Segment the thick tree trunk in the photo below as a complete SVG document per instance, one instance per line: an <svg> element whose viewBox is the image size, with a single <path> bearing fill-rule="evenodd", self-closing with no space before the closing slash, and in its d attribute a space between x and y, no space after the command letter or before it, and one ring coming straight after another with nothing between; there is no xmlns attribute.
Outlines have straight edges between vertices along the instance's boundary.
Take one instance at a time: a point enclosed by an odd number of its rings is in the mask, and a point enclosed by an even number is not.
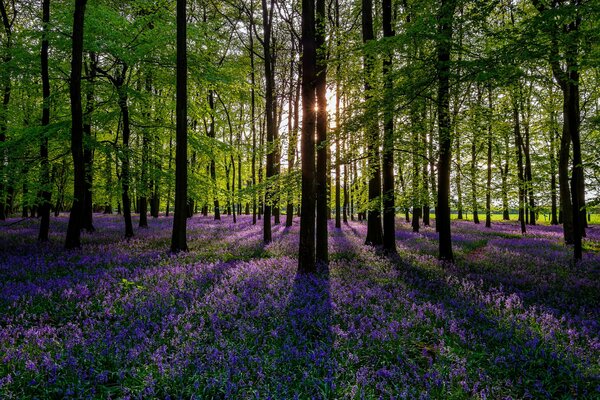
<svg viewBox="0 0 600 400"><path fill-rule="evenodd" d="M5 142L8 125L8 108L11 97L11 79L10 74L7 70L6 75L1 83L2 87L3 100L0 112L0 143ZM10 195L7 193L5 198L5 191L7 191L7 186L5 180L7 179L6 166L8 163L8 153L3 148L0 152L0 220L5 220L10 202ZM10 21L9 12L12 10L7 10L4 1L0 1L0 9L5 35L3 63L7 64L11 62L12 58L12 27L14 20Z"/></svg>
<svg viewBox="0 0 600 400"><path fill-rule="evenodd" d="M365 244L370 245L383 245L383 236L381 220L381 197L382 193L381 180L381 173L379 149L380 142L379 127L375 112L372 108L371 102L372 94L371 95L374 64L374 60L372 55L365 49L364 60L364 77L365 103L370 110L369 115L373 120L366 121L366 132L368 159L368 196L369 200L368 209L367 234ZM362 0L362 35L363 43L366 44L374 40L373 25L373 13L372 0Z"/></svg>
<svg viewBox="0 0 600 400"><path fill-rule="evenodd" d="M456 4L455 0L441 0L438 18L437 66L438 80L438 94L437 98L439 141L438 184L437 219L436 223L439 233L439 259L453 263L454 257L452 249L449 200L450 194L451 148L451 138L450 103L449 91L450 65L450 55L452 44L453 21Z"/></svg>
<svg viewBox="0 0 600 400"><path fill-rule="evenodd" d="M83 203L85 196L85 169L83 153L83 114L81 100L81 80L83 52L84 17L85 13L86 0L76 0L75 5L73 22L72 45L72 52L70 86L71 115L72 119L71 136L71 150L74 167L74 198L70 214L65 244L66 249L71 249L80 247L80 233L83 214Z"/></svg>
<svg viewBox="0 0 600 400"><path fill-rule="evenodd" d="M40 151L42 191L40 209L40 213L41 219L38 240L42 242L48 241L50 216L51 194L50 187L51 189L50 168L48 154L48 135L45 131L41 140ZM42 22L41 63L41 72L43 99L43 106L41 123L42 127L47 127L50 122L50 106L49 102L50 96L49 65L49 44L48 37L50 13L50 0L43 0L42 7L43 11Z"/></svg>
<svg viewBox="0 0 600 400"><path fill-rule="evenodd" d="M315 20L315 13L314 0L302 0L302 106L303 110L302 127L302 191L300 229L299 260L298 273L316 273L315 252L315 141L316 115L315 111L316 95L315 91L316 63Z"/></svg>
<svg viewBox="0 0 600 400"><path fill-rule="evenodd" d="M327 134L328 126L327 103L326 93L327 89L326 85L327 75L325 39L326 29L326 15L325 0L316 0L316 17L315 21L316 27L315 44L317 49L316 66L315 87L317 102L316 141L317 154L316 165L316 262L328 264L328 228L327 223L329 211L328 196L328 181L329 177L328 164L328 149Z"/></svg>
<svg viewBox="0 0 600 400"><path fill-rule="evenodd" d="M336 82L335 90L336 90L335 116L336 120L336 135L335 139L336 151L336 187L335 210L335 227L339 229L341 228L342 213L341 194L341 156L341 144L340 140L341 132L341 116L340 112L341 96L341 92L340 88L341 84L341 66L339 62L336 66L335 78ZM334 16L335 20L336 38L336 54L339 60L340 56L341 41L340 40L340 23L339 0L335 0ZM344 217L344 221L346 221L346 209L343 210Z"/></svg>
<svg viewBox="0 0 600 400"><path fill-rule="evenodd" d="M176 159L175 209L171 245L171 252L174 253L187 250L186 230L187 218L186 212L187 202L187 83L187 52L186 39L187 35L186 4L186 0L177 0L176 10L177 8L177 60L176 83Z"/></svg>
<svg viewBox="0 0 600 400"><path fill-rule="evenodd" d="M394 170L394 118L393 79L392 75L393 65L393 53L389 52L384 55L383 66L383 71L385 91L384 130L382 159L383 167L383 246L385 250L392 253L396 253L395 224L395 193ZM384 37L390 38L395 35L392 22L392 0L382 0L383 31Z"/></svg>

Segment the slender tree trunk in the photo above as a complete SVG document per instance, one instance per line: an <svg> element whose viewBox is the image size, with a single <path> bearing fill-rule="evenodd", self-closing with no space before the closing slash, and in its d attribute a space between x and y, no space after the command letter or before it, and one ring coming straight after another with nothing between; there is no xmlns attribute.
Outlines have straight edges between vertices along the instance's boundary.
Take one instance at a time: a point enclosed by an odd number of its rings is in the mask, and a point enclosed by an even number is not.
<svg viewBox="0 0 600 400"><path fill-rule="evenodd" d="M271 218L274 196L275 194L272 187L275 174L275 158L276 154L275 147L275 122L274 117L275 109L273 64L271 50L272 19L274 8L274 0L271 0L269 9L267 6L267 0L262 0L263 32L264 37L262 41L265 73L265 102L266 124L266 180L265 201L263 227L263 241L266 245L272 241Z"/></svg>
<svg viewBox="0 0 600 400"><path fill-rule="evenodd" d="M455 143L456 161L456 178L457 200L457 219L461 221L464 217L463 212L463 203L462 180L462 167L460 145L460 136L458 131L455 131L454 139Z"/></svg>
<svg viewBox="0 0 600 400"><path fill-rule="evenodd" d="M523 142L521 134L519 111L519 99L514 97L513 102L514 134L515 136L515 147L517 155L518 183L519 181L519 219L521 226L521 232L526 234L525 207L525 186L523 159Z"/></svg>
<svg viewBox="0 0 600 400"><path fill-rule="evenodd" d="M187 205L187 86L187 52L186 39L187 35L186 0L177 0L176 8L177 10L177 59L176 82L176 162L175 207L171 245L171 252L187 251L186 229L187 219L186 211Z"/></svg>
<svg viewBox="0 0 600 400"><path fill-rule="evenodd" d="M301 66L298 67L298 79L295 86L295 93L294 95L292 89L295 85L290 85L289 119L288 117L289 135L288 162L289 173L293 173L295 168L297 143L298 139L299 119L299 110L302 81L301 82L302 76ZM293 222L294 213L293 194L293 185L288 190L286 217L286 227L291 227ZM290 82L292 82L294 78L294 62L293 55L290 67ZM293 118L291 111L293 106ZM293 37L291 42L295 43Z"/></svg>
<svg viewBox="0 0 600 400"><path fill-rule="evenodd" d="M551 184L551 225L558 225L557 196L557 181L556 176L557 172L556 149L556 141L558 135L555 130L555 123L556 125L555 117L552 111L550 117L551 121L550 136L550 162Z"/></svg>
<svg viewBox="0 0 600 400"><path fill-rule="evenodd" d="M411 139L412 143L412 180L411 200L413 213L412 222L412 226L413 232L419 232L420 228L420 218L421 204L420 199L421 195L420 190L420 139L420 131L422 127L420 104L414 102L410 114L412 137Z"/></svg>
<svg viewBox="0 0 600 400"><path fill-rule="evenodd" d="M472 205L473 221L476 225L480 223L478 210L477 189L477 173L478 169L477 160L477 140L475 136L472 138L471 149L471 185Z"/></svg>
<svg viewBox="0 0 600 400"><path fill-rule="evenodd" d="M95 230L93 223L93 160L92 137L92 114L94 110L94 87L96 75L96 56L92 51L89 55L90 60L89 79L86 97L86 108L84 116L83 128L85 140L83 151L85 174L85 194L83 206L83 215L82 228L89 232L94 232Z"/></svg>
<svg viewBox="0 0 600 400"><path fill-rule="evenodd" d="M530 127L531 105L531 97L528 93L526 100L524 102L524 133L524 140L523 147L525 159L525 182L526 192L528 199L528 203L527 207L529 216L529 225L536 225L536 219L535 202L533 188L533 181L531 159L530 150L531 146L530 142Z"/></svg>
<svg viewBox="0 0 600 400"><path fill-rule="evenodd" d="M501 175L502 197L503 220L507 221L510 220L510 216L508 200L508 176L509 172L510 152L510 142L509 135L505 134L504 138L505 144L504 142L505 150L504 164L501 168Z"/></svg>
<svg viewBox="0 0 600 400"><path fill-rule="evenodd" d="M422 163L422 174L423 196L423 200L422 217L424 226L430 226L430 202L429 183L428 164L426 157ZM427 157L428 140L427 137L427 129L422 129L422 142L423 156ZM425 107L424 114L425 112L424 118L427 118L427 111Z"/></svg>
<svg viewBox="0 0 600 400"><path fill-rule="evenodd" d="M252 17L250 20L249 33L250 72L251 84L250 91L251 89L251 118L252 150L251 170L252 180L252 222L255 226L257 222L257 203L256 159L257 149L256 126L256 96L255 89L256 85L255 70L254 45L254 35L253 33L254 25Z"/></svg>
<svg viewBox="0 0 600 400"><path fill-rule="evenodd" d="M393 70L393 54L391 51L384 55L383 66L383 71L386 102L385 100L384 121L383 150L382 156L383 170L383 246L385 250L392 253L396 253L395 222L395 193L394 170L394 117L393 80L392 74ZM395 35L392 22L392 0L382 0L383 32L384 37L389 38Z"/></svg>
<svg viewBox="0 0 600 400"><path fill-rule="evenodd" d="M379 149L379 127L373 109L370 118L374 119L367 122L366 130L368 161L368 174L369 178L368 191L369 196L367 235L365 244L370 245L383 245L383 236L381 220L381 197L382 193L381 180L381 173ZM362 34L363 44L367 44L374 39L373 24L373 9L372 0L362 0ZM374 60L372 55L365 49L364 60L364 78L365 102L368 108L371 108L372 96L371 92L372 88L372 81L374 66Z"/></svg>
<svg viewBox="0 0 600 400"><path fill-rule="evenodd" d="M151 190L150 184L148 179L148 175L150 151L150 140L149 133L145 128L142 132L142 154L141 177L141 185L142 191L139 200L140 215L139 220L139 227L147 227L148 225L147 219L148 203L148 194ZM146 77L145 90L149 96L152 92L152 79L150 75ZM146 105L147 109L146 116L149 122L151 119L151 106L149 103ZM153 198L151 194L151 202Z"/></svg>
<svg viewBox="0 0 600 400"><path fill-rule="evenodd" d="M83 114L81 100L81 80L83 52L84 17L85 13L86 0L76 0L75 5L73 21L72 50L70 89L71 113L72 120L71 137L71 151L73 159L74 169L74 198L70 214L65 244L66 249L71 249L80 247L80 234L83 210L83 203L85 195L85 170L83 152Z"/></svg>
<svg viewBox="0 0 600 400"><path fill-rule="evenodd" d="M316 271L315 254L315 170L315 139L316 117L315 109L316 97L315 87L316 69L315 12L314 0L302 0L302 106L303 110L302 125L302 191L300 229L299 262L298 271L302 273L312 273Z"/></svg>
<svg viewBox="0 0 600 400"><path fill-rule="evenodd" d="M452 249L449 200L450 192L451 148L451 133L449 85L450 72L450 57L452 42L453 21L456 4L455 0L441 0L441 4L438 19L437 67L438 79L438 95L437 99L438 117L439 141L438 184L437 219L436 223L439 231L439 259L453 263L454 257Z"/></svg>
<svg viewBox="0 0 600 400"><path fill-rule="evenodd" d="M216 162L214 157L211 157L210 164L210 174L212 185L213 194L214 212L214 220L220 220L220 212L218 192L218 184L216 174ZM208 99L210 111L210 123L208 133L208 137L214 139L216 138L215 118L214 116L215 110L215 106L214 99L215 95L214 90L210 89L209 92Z"/></svg>
<svg viewBox="0 0 600 400"><path fill-rule="evenodd" d="M486 227L489 228L491 227L491 208L492 164L493 128L493 111L492 94L492 90L491 85L488 89L488 126L487 149L487 174L486 197Z"/></svg>
<svg viewBox="0 0 600 400"><path fill-rule="evenodd" d="M42 201L40 207L40 213L41 219L38 240L42 242L48 241L50 216L51 192L50 166L48 156L48 133L44 131L40 147L41 170L42 192ZM41 125L46 128L50 122L50 93L49 70L48 66L49 62L49 44L48 37L50 13L50 0L43 0L42 7L43 11L42 22L41 63L41 73L43 97L43 104Z"/></svg>
<svg viewBox="0 0 600 400"><path fill-rule="evenodd" d="M125 224L125 237L129 238L134 236L131 215L131 202L129 194L129 190L131 182L130 175L130 123L127 88L125 82L128 67L123 63L121 74L118 78L117 90L119 95L119 105L121 112L123 123L123 132L122 143L123 145L121 165L121 179L122 193L123 213Z"/></svg>

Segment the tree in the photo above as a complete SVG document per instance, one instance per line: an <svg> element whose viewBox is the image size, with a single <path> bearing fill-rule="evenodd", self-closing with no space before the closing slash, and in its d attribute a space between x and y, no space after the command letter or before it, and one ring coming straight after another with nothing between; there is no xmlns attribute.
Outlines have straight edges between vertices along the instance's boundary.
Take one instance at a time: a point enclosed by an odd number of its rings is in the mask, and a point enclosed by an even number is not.
<svg viewBox="0 0 600 400"><path fill-rule="evenodd" d="M369 245L379 245L383 244L383 235L381 221L380 203L381 201L381 172L379 150L379 125L375 115L367 115L366 132L368 159L368 174L369 178L368 189L368 195L369 201L368 208L367 235L365 244ZM372 84L374 64L375 60L370 53L370 49L366 49L363 56L364 74L365 102L368 110L372 105ZM366 45L374 39L373 24L373 13L372 0L362 0L362 34L363 44Z"/></svg>
<svg viewBox="0 0 600 400"><path fill-rule="evenodd" d="M315 87L317 102L316 139L317 155L316 168L316 261L322 263L328 264L328 231L327 222L329 210L328 195L328 180L329 176L328 165L328 147L327 132L328 128L327 99L326 95L327 87L326 42L325 44L326 29L325 0L316 0L316 33L315 44L317 49L316 62L317 69L316 74Z"/></svg>
<svg viewBox="0 0 600 400"><path fill-rule="evenodd" d="M299 261L298 272L303 273L316 273L315 252L315 132L316 124L315 101L316 55L315 26L315 7L314 0L302 0L302 124L301 147L302 156L301 169L302 181L300 230Z"/></svg>
<svg viewBox="0 0 600 400"><path fill-rule="evenodd" d="M85 195L85 168L83 154L83 114L81 100L81 78L83 59L83 40L85 11L87 0L75 0L75 6L73 18L71 70L70 79L71 121L71 150L74 167L74 198L70 214L65 244L66 249L71 249L80 247L80 238L81 222L83 218L83 203Z"/></svg>
<svg viewBox="0 0 600 400"><path fill-rule="evenodd" d="M275 194L272 187L275 174L275 157L277 153L275 149L275 121L274 76L272 56L271 52L272 42L272 24L274 12L274 0L271 0L269 8L267 8L267 0L262 0L263 30L263 36L262 40L265 72L265 103L267 144L266 169L266 178L267 182L266 191L266 200L264 209L263 232L263 241L267 244L272 241L271 220L273 202Z"/></svg>
<svg viewBox="0 0 600 400"><path fill-rule="evenodd" d="M176 177L175 194L175 207L171 245L171 252L176 253L182 251L187 251L186 229L187 219L187 178L187 96L187 33L186 0L177 0L176 8L177 12L176 18L177 22L177 62L176 85Z"/></svg>
<svg viewBox="0 0 600 400"><path fill-rule="evenodd" d="M50 0L43 0L42 5L42 35L40 59L41 61L41 72L43 100L41 125L46 128L50 123L50 86L48 60L49 58L49 44L48 35L50 15ZM41 170L42 190L42 203L40 206L41 219L38 240L44 242L48 240L50 216L51 198L52 194L50 190L51 181L50 178L50 169L48 155L48 137L45 131L40 143L40 155L42 171Z"/></svg>
<svg viewBox="0 0 600 400"><path fill-rule="evenodd" d="M391 96L391 92L393 88L392 67L393 69L393 51L388 51L383 62L383 72L385 84L385 91L386 95L384 115L384 126L383 149L382 159L383 165L383 246L386 251L396 253L395 223L395 197L394 174L394 111L392 107L393 103ZM385 38L392 38L395 34L392 24L392 0L382 0L383 20L383 33Z"/></svg>
<svg viewBox="0 0 600 400"><path fill-rule="evenodd" d="M439 148L437 198L436 223L439 233L439 259L444 261L453 262L454 258L452 249L449 200L450 188L451 147L450 104L449 91L450 63L453 29L453 22L456 5L456 0L441 0L437 21L438 27L436 48L437 52L437 61L436 65L438 80L437 110L438 116Z"/></svg>

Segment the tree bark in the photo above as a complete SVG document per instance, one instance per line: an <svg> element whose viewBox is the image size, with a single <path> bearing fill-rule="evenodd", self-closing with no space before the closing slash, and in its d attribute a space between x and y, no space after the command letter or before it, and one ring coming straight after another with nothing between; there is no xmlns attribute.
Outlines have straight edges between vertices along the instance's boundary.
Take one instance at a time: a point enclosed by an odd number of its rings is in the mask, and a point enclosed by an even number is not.
<svg viewBox="0 0 600 400"><path fill-rule="evenodd" d="M388 50L384 56L383 65L383 69L385 97L383 148L382 159L383 169L383 246L385 250L392 253L396 253L395 223L395 193L394 170L394 111L393 84L392 69L393 71L393 51ZM383 34L385 38L392 38L395 34L393 28L392 17L393 19L392 0L382 0Z"/></svg>
<svg viewBox="0 0 600 400"><path fill-rule="evenodd" d="M85 191L83 217L82 227L88 232L94 232L95 230L93 223L93 192L92 188L93 184L93 150L91 146L92 138L92 127L91 116L94 110L94 87L96 75L96 55L92 52L90 52L89 84L86 95L86 108L84 116L83 128L85 140L83 151L85 174Z"/></svg>
<svg viewBox="0 0 600 400"><path fill-rule="evenodd" d="M491 85L488 89L488 113L487 117L488 121L487 149L487 173L486 196L486 222L485 226L490 229L491 225L491 208L492 164L493 128L493 113L492 90Z"/></svg>
<svg viewBox="0 0 600 400"><path fill-rule="evenodd" d="M182 251L187 251L186 229L187 219L186 211L187 205L187 52L186 39L187 35L186 4L186 0L177 0L176 8L177 12L177 59L176 82L176 170L175 207L172 236L171 245L171 252L176 253Z"/></svg>
<svg viewBox="0 0 600 400"><path fill-rule="evenodd" d="M316 0L316 14L315 23L316 27L315 44L317 49L315 87L317 101L316 142L317 151L316 170L316 262L327 264L329 260L328 249L328 228L327 223L329 211L328 196L328 181L329 177L328 164L328 146L327 137L328 123L326 89L327 72L326 59L326 46L325 39L326 29L325 0Z"/></svg>
<svg viewBox="0 0 600 400"><path fill-rule="evenodd" d="M263 241L266 245L272 241L271 220L273 202L275 194L272 187L275 174L275 158L276 154L275 147L275 124L274 115L275 111L274 102L274 77L273 64L271 50L272 22L274 7L274 0L270 1L270 8L267 8L267 0L262 0L263 32L264 37L262 38L265 75L265 103L266 125L266 183L263 228Z"/></svg>
<svg viewBox="0 0 600 400"><path fill-rule="evenodd" d="M522 234L526 233L525 208L525 184L523 160L523 141L521 133L519 107L519 99L513 94L513 119L514 125L515 147L517 158L518 184L519 188L519 218Z"/></svg>
<svg viewBox="0 0 600 400"><path fill-rule="evenodd" d="M65 248L71 249L80 247L80 234L83 210L83 203L85 195L85 169L83 153L83 114L81 100L81 80L83 52L84 14L87 0L75 0L75 6L73 20L72 45L72 52L70 84L70 94L72 125L71 128L71 150L74 167L74 198L70 214L65 243Z"/></svg>
<svg viewBox="0 0 600 400"><path fill-rule="evenodd" d="M450 193L451 151L451 132L449 86L450 70L450 58L452 43L453 21L456 4L456 0L441 0L438 19L437 61L436 65L438 76L438 94L437 98L439 141L438 182L437 222L439 233L439 259L444 261L453 262L454 258L452 248L449 199Z"/></svg>
<svg viewBox="0 0 600 400"><path fill-rule="evenodd" d="M43 0L42 7L43 11L42 22L41 63L41 72L43 99L42 117L41 122L42 127L47 127L50 122L50 106L49 102L50 98L49 63L49 42L48 37L50 13L50 0ZM42 242L48 241L50 216L51 192L50 166L48 156L48 133L45 131L42 138L40 148L42 191L42 201L40 205L40 213L41 219L38 240Z"/></svg>
<svg viewBox="0 0 600 400"><path fill-rule="evenodd" d="M379 149L379 128L375 110L371 106L372 93L372 80L375 61L369 50L365 48L363 57L364 59L364 78L365 100L369 115L366 127L366 132L368 159L368 175L369 179L368 188L368 196L369 200L368 209L367 234L365 244L370 245L383 245L383 236L381 218L381 197L382 193L381 180L381 173ZM362 0L362 40L365 45L374 40L373 23L373 9L372 0Z"/></svg>
<svg viewBox="0 0 600 400"><path fill-rule="evenodd" d="M299 262L298 273L316 273L315 252L315 141L316 116L315 109L316 46L315 35L315 7L314 0L302 0L302 107L303 111L302 124L302 191L300 229Z"/></svg>

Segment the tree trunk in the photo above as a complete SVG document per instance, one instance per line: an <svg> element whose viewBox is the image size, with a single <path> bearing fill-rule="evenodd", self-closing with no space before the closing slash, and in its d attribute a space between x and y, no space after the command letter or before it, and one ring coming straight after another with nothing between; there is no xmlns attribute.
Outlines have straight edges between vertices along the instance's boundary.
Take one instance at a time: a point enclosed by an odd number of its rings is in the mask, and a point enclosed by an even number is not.
<svg viewBox="0 0 600 400"><path fill-rule="evenodd" d="M11 81L10 72L6 71L6 76L3 80L2 85L3 99L0 111L0 143L6 142L6 134L8 126L8 108L11 96ZM0 1L0 10L6 38L4 45L4 55L1 61L6 64L10 63L12 59L12 27L15 15L12 21L10 20L9 13L5 6L4 1ZM5 197L6 183L5 185L6 173L6 166L8 163L8 152L3 148L0 152L0 220L6 220L7 206L9 203L9 196Z"/></svg>
<svg viewBox="0 0 600 400"><path fill-rule="evenodd" d="M379 149L379 128L375 110L372 107L372 93L371 95L374 64L375 61L372 55L365 49L364 60L364 78L365 102L372 120L367 121L366 132L368 159L368 175L369 179L368 188L368 196L369 200L368 209L367 234L365 244L370 245L383 245L383 236L381 220L381 197L382 193L381 180L381 173ZM373 13L372 0L362 0L362 38L365 45L374 39L373 26Z"/></svg>
<svg viewBox="0 0 600 400"><path fill-rule="evenodd" d="M214 210L214 220L220 220L220 213L218 191L218 184L216 174L216 161L214 157L215 156L211 156L210 165L210 175L212 183L213 194ZM215 95L214 90L210 89L208 98L210 113L210 123L208 133L208 137L214 139L216 138L215 123L215 119L214 115L215 111L215 106L214 99Z"/></svg>
<svg viewBox="0 0 600 400"><path fill-rule="evenodd" d="M187 202L187 52L186 39L187 35L186 4L186 0L177 0L176 8L177 10L177 59L176 82L176 168L175 207L171 245L171 252L175 253L187 250L186 230L187 218L186 212Z"/></svg>
<svg viewBox="0 0 600 400"><path fill-rule="evenodd" d="M439 141L438 184L437 219L436 223L439 231L439 259L453 263L454 258L452 249L449 200L450 192L451 146L450 100L449 96L450 58L452 43L453 20L456 4L455 0L441 0L441 4L438 19L437 67L438 79L438 94L437 98Z"/></svg>
<svg viewBox="0 0 600 400"><path fill-rule="evenodd" d="M329 210L328 197L328 180L329 176L328 165L328 144L327 139L328 119L327 110L326 85L327 75L325 38L326 28L325 0L316 0L316 17L315 21L316 29L315 44L317 49L316 66L315 87L317 102L316 139L317 156L316 165L316 262L328 264L328 228L327 223Z"/></svg>
<svg viewBox="0 0 600 400"><path fill-rule="evenodd" d="M383 168L383 246L385 250L392 253L396 253L395 223L395 193L394 170L394 114L393 81L392 73L393 71L393 53L391 51L384 55L383 66L383 70L385 97L383 148L382 158ZM389 38L395 35L392 22L392 0L382 0L383 22L383 33L384 37Z"/></svg>
<svg viewBox="0 0 600 400"><path fill-rule="evenodd" d="M262 0L263 32L264 37L262 41L265 73L265 97L266 131L266 179L265 201L263 225L263 241L266 245L272 241L271 218L274 196L275 194L272 187L275 174L275 134L274 105L274 75L271 48L272 21L274 8L274 0L270 1L270 8L267 8L267 0Z"/></svg>
<svg viewBox="0 0 600 400"><path fill-rule="evenodd" d="M523 123L524 127L524 137L523 148L525 159L525 185L528 202L527 206L529 223L531 225L536 225L536 219L535 202L533 188L533 182L530 149L531 147L530 142L530 132L531 96L528 94L524 102L524 119Z"/></svg>
<svg viewBox="0 0 600 400"><path fill-rule="evenodd" d="M298 273L316 273L315 252L315 142L316 114L315 110L316 96L315 90L316 64L315 17L315 9L314 0L302 0L302 106L303 110L302 125L302 191L300 229L299 260Z"/></svg>
<svg viewBox="0 0 600 400"><path fill-rule="evenodd" d="M83 128L85 139L83 151L85 174L85 194L83 206L83 215L82 228L89 232L94 232L95 230L93 223L93 160L92 137L92 114L94 110L94 87L96 75L96 69L97 57L92 51L89 55L90 59L89 76L89 81L86 96L86 108L84 117Z"/></svg>
<svg viewBox="0 0 600 400"><path fill-rule="evenodd" d="M521 133L519 111L519 100L514 94L513 103L514 135L515 135L515 146L517 157L518 183L519 189L519 218L522 234L526 233L525 208L525 182L524 177L523 154L523 142Z"/></svg>
<svg viewBox="0 0 600 400"><path fill-rule="evenodd" d="M557 182L556 175L557 171L556 148L556 140L558 135L555 129L555 123L556 123L554 114L552 111L551 115L550 142L550 162L551 184L551 225L558 225L557 196Z"/></svg>
<svg viewBox="0 0 600 400"><path fill-rule="evenodd" d="M80 247L80 234L83 210L83 203L85 196L85 170L83 152L83 114L81 100L81 80L83 52L84 17L85 13L86 0L75 0L75 5L73 21L72 46L71 74L70 79L70 94L72 125L71 130L71 150L74 167L74 198L70 214L65 244L66 249L71 249Z"/></svg>
<svg viewBox="0 0 600 400"><path fill-rule="evenodd" d="M41 219L38 240L42 242L48 241L50 216L51 192L50 166L48 156L48 133L44 131L40 147L41 169L42 193L42 201L40 205L40 213ZM42 7L43 11L42 24L41 61L41 73L43 97L43 104L41 125L46 128L50 122L50 93L49 70L48 66L49 62L49 44L48 37L50 13L50 0L43 0Z"/></svg>
<svg viewBox="0 0 600 400"><path fill-rule="evenodd" d="M295 92L291 89L295 86L290 84L290 90L288 128L289 136L288 161L288 170L291 175L294 172L296 159L296 153L298 137L300 96L302 84L301 80L302 76L301 66L298 67L298 78L295 87ZM286 217L286 227L291 227L293 223L294 212L293 195L293 186L290 186L288 190ZM295 61L292 55L292 59L290 67L290 82L293 82L294 76L294 67ZM292 35L292 50L295 51L295 42ZM293 107L293 117L291 112Z"/></svg>
<svg viewBox="0 0 600 400"><path fill-rule="evenodd" d="M148 178L150 147L150 138L147 129L142 130L142 149L141 182L141 192L139 200L140 207L139 214L140 212L139 221L139 227L148 227L147 217L148 195L151 190L150 184ZM149 73L146 78L145 87L146 92L150 95L152 92L152 79ZM146 105L147 109L146 116L148 121L150 121L152 116L150 103ZM151 202L153 198L151 194Z"/></svg>
<svg viewBox="0 0 600 400"><path fill-rule="evenodd" d="M486 222L485 227L490 228L491 226L491 196L492 174L492 152L493 138L492 134L493 116L492 90L491 85L488 89L488 113L487 117L488 121L487 153L487 173L486 196Z"/></svg>
<svg viewBox="0 0 600 400"><path fill-rule="evenodd" d="M121 179L122 193L123 213L125 224L125 237L129 238L134 236L131 214L131 201L129 196L130 178L130 119L129 114L127 89L125 83L128 66L124 63L122 69L121 74L118 78L118 82L117 89L119 97L119 105L121 112L123 123L123 130L122 145L123 143L121 166Z"/></svg>

